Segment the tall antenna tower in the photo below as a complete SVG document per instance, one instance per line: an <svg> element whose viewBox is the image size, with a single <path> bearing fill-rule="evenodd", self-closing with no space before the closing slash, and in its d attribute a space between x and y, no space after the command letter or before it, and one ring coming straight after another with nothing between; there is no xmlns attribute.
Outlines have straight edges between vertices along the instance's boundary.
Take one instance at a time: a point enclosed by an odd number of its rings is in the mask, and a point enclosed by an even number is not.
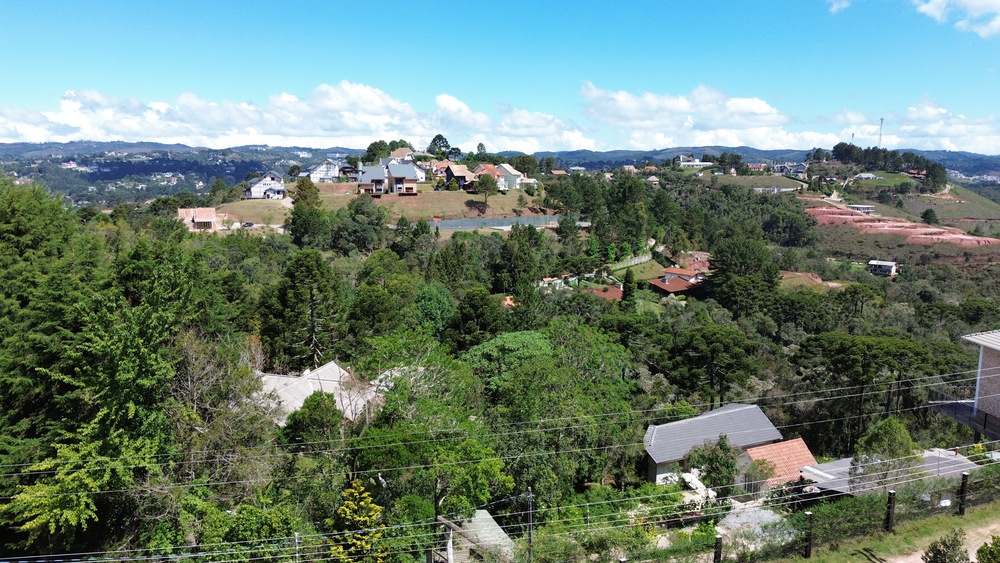
<svg viewBox="0 0 1000 563"><path fill-rule="evenodd" d="M884 118L880 118L880 125L879 140L878 147L881 148L882 144L882 136L883 130Z"/></svg>

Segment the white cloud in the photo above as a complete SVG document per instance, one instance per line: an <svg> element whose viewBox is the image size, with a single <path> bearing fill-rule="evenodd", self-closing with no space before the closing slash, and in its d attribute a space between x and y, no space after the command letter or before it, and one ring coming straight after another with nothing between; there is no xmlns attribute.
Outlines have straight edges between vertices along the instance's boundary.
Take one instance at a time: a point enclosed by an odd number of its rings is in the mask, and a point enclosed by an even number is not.
<svg viewBox="0 0 1000 563"><path fill-rule="evenodd" d="M916 7L917 11L930 17L941 23L947 22L954 13L956 19L955 26L958 30L974 32L985 39L1000 34L1000 0L911 0Z"/></svg>
<svg viewBox="0 0 1000 563"><path fill-rule="evenodd" d="M760 140L762 144L753 145L762 148L780 148L773 143L795 138L781 128L792 120L758 97L728 97L724 92L701 85L686 94L678 95L646 93L636 94L624 91L613 91L602 89L587 81L580 90L584 100L584 111L591 119L620 128L628 135L631 147L646 149L680 145L725 144L730 146L747 145Z"/></svg>
<svg viewBox="0 0 1000 563"><path fill-rule="evenodd" d="M830 13L835 14L851 5L851 0L826 0L829 5L829 9Z"/></svg>
<svg viewBox="0 0 1000 563"><path fill-rule="evenodd" d="M483 138L491 150L558 150L594 147L596 143L577 128L552 115L503 106L494 117L474 109L453 95L441 94L434 99L435 111L423 112L377 88L363 84L342 81L336 84L321 84L304 96L283 92L273 94L261 105L245 101L210 101L190 92L181 93L171 102L159 100L149 102L108 96L96 91L67 91L62 95L57 110L40 112L20 108L0 107L0 142L95 140L141 140L215 147L249 144L364 147L376 140L406 139L418 146L425 144L437 133L442 133L456 145Z"/></svg>

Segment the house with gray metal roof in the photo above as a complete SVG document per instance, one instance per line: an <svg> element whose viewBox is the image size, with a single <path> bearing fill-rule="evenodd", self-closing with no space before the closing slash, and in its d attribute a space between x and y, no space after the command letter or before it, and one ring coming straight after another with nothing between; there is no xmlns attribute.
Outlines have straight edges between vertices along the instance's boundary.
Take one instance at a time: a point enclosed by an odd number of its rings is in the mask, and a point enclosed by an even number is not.
<svg viewBox="0 0 1000 563"><path fill-rule="evenodd" d="M758 406L746 404L730 404L689 419L648 427L643 440L647 455L647 477L650 482L662 483L665 476L675 472L677 465L692 448L716 441L724 434L735 449L740 450L781 441L782 436Z"/></svg>

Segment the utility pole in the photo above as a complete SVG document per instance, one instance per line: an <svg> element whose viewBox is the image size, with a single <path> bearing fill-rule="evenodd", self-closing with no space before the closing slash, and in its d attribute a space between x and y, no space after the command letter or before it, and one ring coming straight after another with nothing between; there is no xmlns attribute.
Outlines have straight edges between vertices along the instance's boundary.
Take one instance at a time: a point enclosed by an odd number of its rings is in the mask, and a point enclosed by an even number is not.
<svg viewBox="0 0 1000 563"><path fill-rule="evenodd" d="M528 563L533 563L533 495L532 488L528 487L528 538L529 544L528 555Z"/></svg>

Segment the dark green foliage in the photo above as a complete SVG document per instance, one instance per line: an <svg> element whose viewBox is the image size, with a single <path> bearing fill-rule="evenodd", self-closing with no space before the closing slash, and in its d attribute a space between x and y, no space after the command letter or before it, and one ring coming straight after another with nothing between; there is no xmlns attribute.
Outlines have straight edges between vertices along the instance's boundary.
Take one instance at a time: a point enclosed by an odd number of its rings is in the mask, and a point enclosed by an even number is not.
<svg viewBox="0 0 1000 563"><path fill-rule="evenodd" d="M335 340L337 317L341 309L342 282L316 250L301 250L294 255L279 282L264 289L260 302L261 336L267 356L268 364L279 370L298 371L302 369L318 367L325 361Z"/></svg>
<svg viewBox="0 0 1000 563"><path fill-rule="evenodd" d="M936 213L933 208L927 208L921 215L921 220L925 223L929 225L935 225L939 223L938 217Z"/></svg>

